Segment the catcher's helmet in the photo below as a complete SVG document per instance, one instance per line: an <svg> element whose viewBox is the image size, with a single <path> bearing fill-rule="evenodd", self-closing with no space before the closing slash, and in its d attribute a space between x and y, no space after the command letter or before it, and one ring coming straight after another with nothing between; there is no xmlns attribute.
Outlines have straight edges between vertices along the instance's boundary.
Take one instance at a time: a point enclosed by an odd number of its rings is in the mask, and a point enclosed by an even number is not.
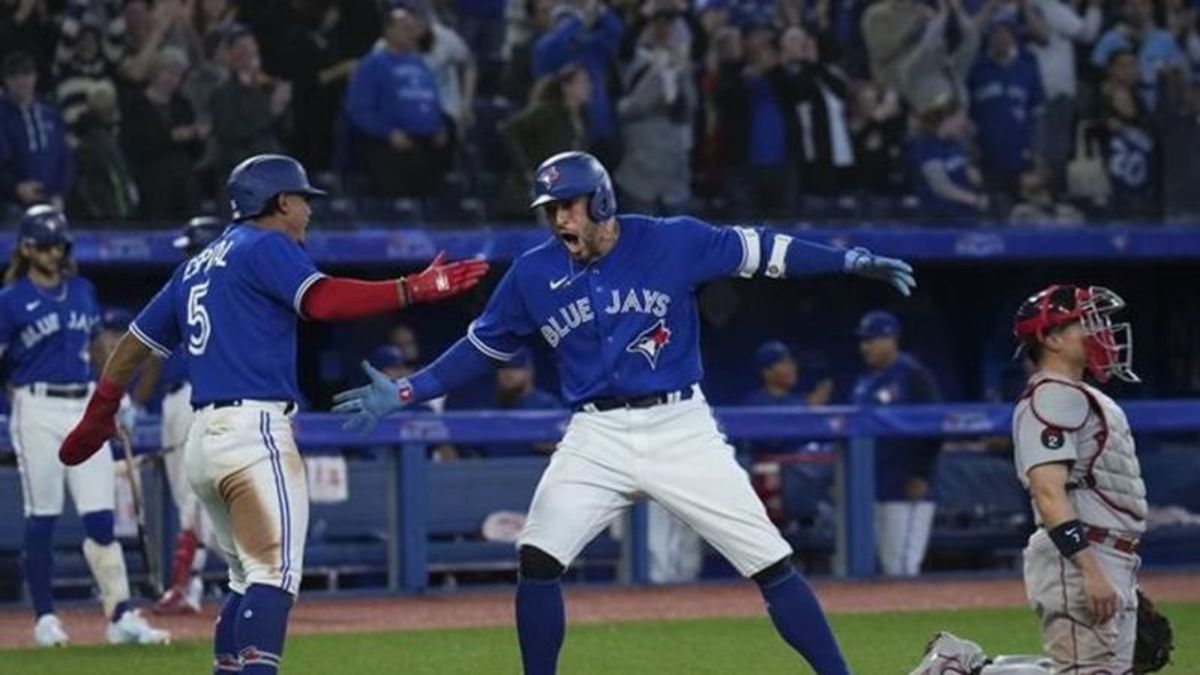
<svg viewBox="0 0 1200 675"><path fill-rule="evenodd" d="M28 207L21 217L18 226L17 238L19 242L27 242L38 246L63 245L68 256L71 252L73 241L68 229L68 224L64 214L55 207L44 204Z"/></svg>
<svg viewBox="0 0 1200 675"><path fill-rule="evenodd" d="M232 170L226 183L226 190L230 198L233 221L243 221L262 214L273 197L282 194L297 194L309 197L322 197L328 193L312 186L309 182L304 167L296 160L286 155L264 154L251 157L243 161Z"/></svg>
<svg viewBox="0 0 1200 675"><path fill-rule="evenodd" d="M191 219L184 228L181 234L172 241L172 247L185 252L189 256L193 255L201 250L221 235L225 228L225 222L214 216L196 216Z"/></svg>
<svg viewBox="0 0 1200 675"><path fill-rule="evenodd" d="M548 158L537 168L532 192L533 198L529 208L537 208L553 202L572 199L581 196L589 196L588 209L589 216L595 223L604 222L616 213L616 201L610 177L604 166L592 155L582 152L564 152Z"/></svg>
<svg viewBox="0 0 1200 675"><path fill-rule="evenodd" d="M1127 382L1139 382L1140 378L1131 369L1133 351L1131 325L1127 322L1113 325L1110 316L1125 307L1125 301L1110 289L1096 286L1052 285L1032 296L1022 303L1014 319L1014 334L1026 345L1040 341L1052 330L1078 322L1084 330L1088 370L1099 382L1106 382L1114 375Z"/></svg>

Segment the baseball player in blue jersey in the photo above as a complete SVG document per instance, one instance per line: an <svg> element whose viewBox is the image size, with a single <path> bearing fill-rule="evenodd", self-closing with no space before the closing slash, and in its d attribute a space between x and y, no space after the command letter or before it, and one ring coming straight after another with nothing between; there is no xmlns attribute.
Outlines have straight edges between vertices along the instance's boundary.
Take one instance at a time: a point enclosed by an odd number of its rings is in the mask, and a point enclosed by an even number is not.
<svg viewBox="0 0 1200 675"><path fill-rule="evenodd" d="M364 364L372 383L337 395L335 410L355 413L346 428L368 428L390 411L444 394L491 370L495 361L508 361L526 341L538 335L555 354L565 402L576 411L533 497L520 541L516 618L524 670L529 675L554 674L566 630L560 576L584 546L643 494L661 504L703 536L743 574L759 584L778 632L821 675L847 673L847 667L815 596L791 564L791 548L770 521L697 387L702 376L695 291L701 283L722 277L764 275L775 278L846 272L886 281L907 295L915 284L910 267L902 261L874 255L864 249L838 251L763 228L718 228L690 217L660 218L617 214L609 173L591 154L572 152L550 157L537 169L532 207L543 209L555 236L517 259L465 336L427 368L406 379L393 382Z"/></svg>
<svg viewBox="0 0 1200 675"><path fill-rule="evenodd" d="M179 518L179 529L173 553L170 586L153 607L155 614L195 613L199 611L203 592L203 582L200 577L207 560L207 548L211 541L212 527L187 479L184 458L184 448L194 415L190 402L192 389L187 377L187 367L184 349L176 348L161 366L160 383L165 393L163 398L160 435L165 471ZM200 253L225 230L226 222L214 216L197 216L190 220L180 235L171 244L188 259Z"/></svg>
<svg viewBox="0 0 1200 675"><path fill-rule="evenodd" d="M72 426L80 419L92 384L91 356L100 323L100 310L92 283L76 275L67 221L61 212L47 205L29 207L20 220L15 249L0 294L0 352L9 358L13 368L8 382L12 401L10 434L21 474L26 528L24 559L25 574L36 617L34 640L38 646L63 646L70 639L53 609L51 583L53 572L52 541L54 528L63 506L65 481L84 524L83 554L95 580L109 624L105 636L110 643L168 643L168 632L152 628L132 606L122 547L114 536L114 490L113 457L106 446L81 465L66 468L58 461L56 451Z"/></svg>
<svg viewBox="0 0 1200 675"><path fill-rule="evenodd" d="M222 605L214 633L214 673L275 673L280 666L290 608L300 585L308 517L308 499L304 465L294 440L291 420L300 397L295 376L297 316L318 320L345 320L393 311L412 304L440 300L472 288L488 268L482 260L444 264L439 255L425 271L404 278L373 282L328 277L317 270L302 248L310 215L308 200L326 194L310 185L302 166L292 158L279 155L258 155L243 162L231 172L226 188L231 198L234 223L209 246L181 266L135 320L107 364L82 421L63 444L59 457L70 466L84 461L112 435L116 405L135 368L153 353L165 358L177 347L184 348L195 416L188 433L184 459L189 482L211 520L216 537L229 564L229 593Z"/></svg>

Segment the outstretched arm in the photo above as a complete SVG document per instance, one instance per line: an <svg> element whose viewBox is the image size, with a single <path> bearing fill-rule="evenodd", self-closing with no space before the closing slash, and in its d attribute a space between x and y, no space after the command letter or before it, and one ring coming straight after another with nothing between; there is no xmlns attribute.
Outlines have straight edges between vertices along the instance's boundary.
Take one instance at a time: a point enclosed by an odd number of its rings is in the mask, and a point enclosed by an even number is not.
<svg viewBox="0 0 1200 675"><path fill-rule="evenodd" d="M371 382L367 385L339 393L335 396L333 412L353 414L343 427L348 430L365 432L374 426L380 419L401 408L440 397L491 372L498 362L482 352L465 336L447 350L434 362L408 378L391 380L364 360L362 367Z"/></svg>
<svg viewBox="0 0 1200 675"><path fill-rule="evenodd" d="M89 401L83 417L66 438L59 452L60 461L69 466L77 465L87 460L99 450L107 440L116 435L116 416L126 389L139 368L152 354L151 348L131 333L127 331L121 338L106 363L96 388Z"/></svg>
<svg viewBox="0 0 1200 675"><path fill-rule="evenodd" d="M490 265L481 259L444 263L444 253L439 253L432 263L420 273L386 281L365 281L353 279L325 277L318 280L304 293L301 303L301 315L315 320L328 321L350 320L394 311L412 305L443 300L473 288L488 271Z"/></svg>

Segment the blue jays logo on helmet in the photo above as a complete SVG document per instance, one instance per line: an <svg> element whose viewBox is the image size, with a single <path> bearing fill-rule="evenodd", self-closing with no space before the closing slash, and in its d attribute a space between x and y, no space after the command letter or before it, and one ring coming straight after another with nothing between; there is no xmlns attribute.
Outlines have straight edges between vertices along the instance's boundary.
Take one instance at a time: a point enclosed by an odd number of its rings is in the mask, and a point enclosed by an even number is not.
<svg viewBox="0 0 1200 675"><path fill-rule="evenodd" d="M582 152L565 152L553 156L543 161L536 171L530 208L538 208L554 202L569 200L587 195L589 217L596 222L604 222L616 213L616 202L610 177L604 166L592 155Z"/></svg>
<svg viewBox="0 0 1200 675"><path fill-rule="evenodd" d="M238 221L250 219L263 213L273 197L282 194L295 194L311 197L322 197L328 193L312 186L302 165L292 157L275 154L262 154L245 160L232 170L226 184L226 190L229 195L233 220Z"/></svg>
<svg viewBox="0 0 1200 675"><path fill-rule="evenodd" d="M658 358L664 348L669 344L672 332L666 325L664 320L659 320L658 322L637 336L627 347L627 352L642 354L648 361L652 369L656 368Z"/></svg>
<svg viewBox="0 0 1200 675"><path fill-rule="evenodd" d="M21 217L18 227L18 237L20 241L32 243L36 245L48 245L57 244L70 245L72 241L64 213L52 206L43 204L29 207Z"/></svg>

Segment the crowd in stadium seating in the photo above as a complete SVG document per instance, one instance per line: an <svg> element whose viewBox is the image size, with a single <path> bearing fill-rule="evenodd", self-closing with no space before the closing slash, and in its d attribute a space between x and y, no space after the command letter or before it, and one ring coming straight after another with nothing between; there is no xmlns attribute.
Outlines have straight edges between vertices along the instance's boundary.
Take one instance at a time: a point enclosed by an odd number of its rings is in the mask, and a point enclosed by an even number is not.
<svg viewBox="0 0 1200 675"><path fill-rule="evenodd" d="M695 0L344 0L0 0L0 55L5 93L0 102L0 197L10 208L41 201L64 203L75 220L175 220L219 205L222 177L239 159L260 152L289 151L355 203L411 206L428 220L528 219L523 203L533 166L556 150L589 149L609 164L626 208L664 213L695 211L716 216L768 216L782 219L911 215L929 219L1072 223L1103 216L1133 219L1195 216L1200 165L1200 30L1195 0Z"/></svg>

